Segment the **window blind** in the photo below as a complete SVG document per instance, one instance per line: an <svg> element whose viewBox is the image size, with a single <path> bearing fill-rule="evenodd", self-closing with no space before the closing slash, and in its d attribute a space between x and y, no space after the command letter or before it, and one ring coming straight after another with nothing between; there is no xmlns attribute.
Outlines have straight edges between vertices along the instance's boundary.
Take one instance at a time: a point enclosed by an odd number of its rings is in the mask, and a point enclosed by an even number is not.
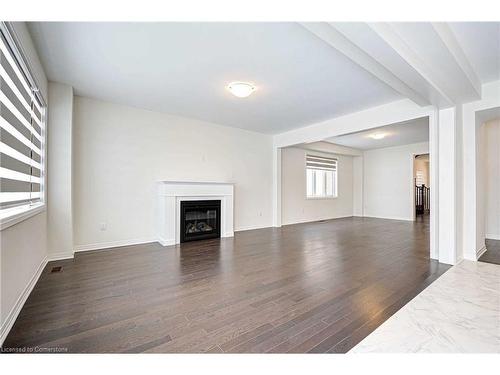
<svg viewBox="0 0 500 375"><path fill-rule="evenodd" d="M2 217L13 208L24 206L28 207L43 202L43 190L44 162L43 157L45 125L45 105L33 78L27 68L27 64L12 37L7 26L2 23L0 29L0 164L0 212Z"/></svg>
<svg viewBox="0 0 500 375"><path fill-rule="evenodd" d="M312 155L306 155L306 193L308 198L320 198L337 197L337 173L338 163L336 158L332 158Z"/></svg>
<svg viewBox="0 0 500 375"><path fill-rule="evenodd" d="M306 155L306 167L312 169L328 170L332 171L336 171L337 167L337 159L333 158L323 157L320 156Z"/></svg>

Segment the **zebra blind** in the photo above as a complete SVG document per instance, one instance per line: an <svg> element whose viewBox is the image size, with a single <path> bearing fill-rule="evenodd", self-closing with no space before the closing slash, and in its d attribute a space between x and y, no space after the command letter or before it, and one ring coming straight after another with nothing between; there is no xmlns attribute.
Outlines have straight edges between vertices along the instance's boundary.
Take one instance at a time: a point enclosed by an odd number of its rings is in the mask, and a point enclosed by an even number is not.
<svg viewBox="0 0 500 375"><path fill-rule="evenodd" d="M0 31L1 36L0 45L0 217L6 217L10 212L22 206L28 208L43 202L43 186L44 166L43 159L45 124L45 105L23 58L5 24L1 24Z"/></svg>
<svg viewBox="0 0 500 375"><path fill-rule="evenodd" d="M333 158L323 157L320 156L306 155L306 167L308 168L324 170L328 170L335 171L337 168L337 159Z"/></svg>
<svg viewBox="0 0 500 375"><path fill-rule="evenodd" d="M338 159L312 155L306 155L306 192L308 198L331 198L337 196L337 172L338 164L337 160Z"/></svg>

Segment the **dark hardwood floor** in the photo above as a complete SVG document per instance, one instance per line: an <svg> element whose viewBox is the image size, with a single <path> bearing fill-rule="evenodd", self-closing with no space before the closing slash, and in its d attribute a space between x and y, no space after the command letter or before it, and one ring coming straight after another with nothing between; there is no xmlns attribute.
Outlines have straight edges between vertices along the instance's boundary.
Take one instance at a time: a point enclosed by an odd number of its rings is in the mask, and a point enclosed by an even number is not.
<svg viewBox="0 0 500 375"><path fill-rule="evenodd" d="M76 254L75 259L49 263L35 287L4 344L5 348L39 346L41 351L98 352L295 352L346 352L447 270L448 266L429 260L429 230L427 221L409 222L364 218L346 218L326 221L236 233L234 238L190 243L164 248L157 244L140 245ZM53 266L63 266L62 272L50 273Z"/></svg>
<svg viewBox="0 0 500 375"><path fill-rule="evenodd" d="M496 264L500 264L500 240L485 239L487 240L485 242L487 250L479 259L479 261Z"/></svg>

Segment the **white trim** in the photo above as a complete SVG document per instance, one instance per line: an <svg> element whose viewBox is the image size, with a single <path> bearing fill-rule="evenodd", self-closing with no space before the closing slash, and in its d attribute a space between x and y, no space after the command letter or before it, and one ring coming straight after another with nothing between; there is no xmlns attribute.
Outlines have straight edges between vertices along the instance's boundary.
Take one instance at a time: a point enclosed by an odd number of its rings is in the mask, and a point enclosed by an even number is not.
<svg viewBox="0 0 500 375"><path fill-rule="evenodd" d="M44 257L34 274L12 308L7 317L4 323L0 328L0 347L6 338L26 301L33 289L41 275L48 261L46 256Z"/></svg>
<svg viewBox="0 0 500 375"><path fill-rule="evenodd" d="M439 232L439 154L439 128L437 112L434 112L429 115L429 160L430 190L430 218L429 216L430 231L429 235L430 239L430 258L437 260L439 259L439 240L438 236Z"/></svg>
<svg viewBox="0 0 500 375"><path fill-rule="evenodd" d="M406 217L407 218L403 217L385 216L380 216L370 215L364 214L363 217L372 218L384 219L388 220L407 221L415 221L414 219Z"/></svg>
<svg viewBox="0 0 500 375"><path fill-rule="evenodd" d="M282 153L281 148L276 147L273 139L273 156L272 165L273 169L272 194L272 223L273 227L281 227L282 223L282 196L281 198L282 190L282 174L281 170L282 166L282 160L281 162Z"/></svg>
<svg viewBox="0 0 500 375"><path fill-rule="evenodd" d="M56 253L50 254L48 256L48 261L50 262L52 261L56 261L68 259L73 259L74 257L74 253L68 252L60 252Z"/></svg>
<svg viewBox="0 0 500 375"><path fill-rule="evenodd" d="M476 259L478 260L487 250L486 246L484 246L480 249L476 250Z"/></svg>
<svg viewBox="0 0 500 375"><path fill-rule="evenodd" d="M166 239L162 237L158 237L158 238L157 242L161 244L163 246L171 246L175 245L175 240L171 239Z"/></svg>
<svg viewBox="0 0 500 375"><path fill-rule="evenodd" d="M325 221L338 219L349 218L354 216L352 215L340 215L342 216L338 216L321 219L307 220L296 221L292 222L282 223L282 226L293 225L299 224L314 223L319 223Z"/></svg>
<svg viewBox="0 0 500 375"><path fill-rule="evenodd" d="M274 227L271 225L250 225L248 226L242 226L234 229L234 232L246 231L250 230L254 230L270 228Z"/></svg>
<svg viewBox="0 0 500 375"><path fill-rule="evenodd" d="M31 206L21 206L15 207L11 209L14 213L10 215L0 219L0 230L3 230L20 222L28 219L33 216L37 215L45 210L45 203L41 202Z"/></svg>
<svg viewBox="0 0 500 375"><path fill-rule="evenodd" d="M500 234L493 234L489 233L491 234L485 234L485 238L487 239L496 240L500 240Z"/></svg>
<svg viewBox="0 0 500 375"><path fill-rule="evenodd" d="M140 244L149 243L158 241L158 238L140 238L138 239L119 240L117 241L103 242L90 244L80 245L75 246L74 252L80 252L96 250L109 249L117 247L120 247Z"/></svg>
<svg viewBox="0 0 500 375"><path fill-rule="evenodd" d="M234 214L233 210L234 202L234 184L221 182L218 183L206 182L158 181L158 198L157 233L158 242L165 246L171 245L173 241L176 245L180 243L180 207L182 201L199 200L220 200L221 207L220 210L221 218L220 227L221 225L220 237L232 237L234 234Z"/></svg>
<svg viewBox="0 0 500 375"><path fill-rule="evenodd" d="M307 194L305 200L333 200L338 198L338 195L334 195L316 196L307 196Z"/></svg>

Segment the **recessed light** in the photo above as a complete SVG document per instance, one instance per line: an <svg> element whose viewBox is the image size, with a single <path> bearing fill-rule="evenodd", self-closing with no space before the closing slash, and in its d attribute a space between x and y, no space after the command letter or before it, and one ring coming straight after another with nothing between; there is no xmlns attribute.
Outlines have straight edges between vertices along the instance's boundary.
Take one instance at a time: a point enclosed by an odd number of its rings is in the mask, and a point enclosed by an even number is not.
<svg viewBox="0 0 500 375"><path fill-rule="evenodd" d="M235 96L241 98L245 98L251 95L256 89L256 87L250 83L242 82L231 82L227 87L230 92Z"/></svg>
<svg viewBox="0 0 500 375"><path fill-rule="evenodd" d="M375 133L368 136L372 138L372 139L379 140L385 138L387 134L383 133Z"/></svg>

